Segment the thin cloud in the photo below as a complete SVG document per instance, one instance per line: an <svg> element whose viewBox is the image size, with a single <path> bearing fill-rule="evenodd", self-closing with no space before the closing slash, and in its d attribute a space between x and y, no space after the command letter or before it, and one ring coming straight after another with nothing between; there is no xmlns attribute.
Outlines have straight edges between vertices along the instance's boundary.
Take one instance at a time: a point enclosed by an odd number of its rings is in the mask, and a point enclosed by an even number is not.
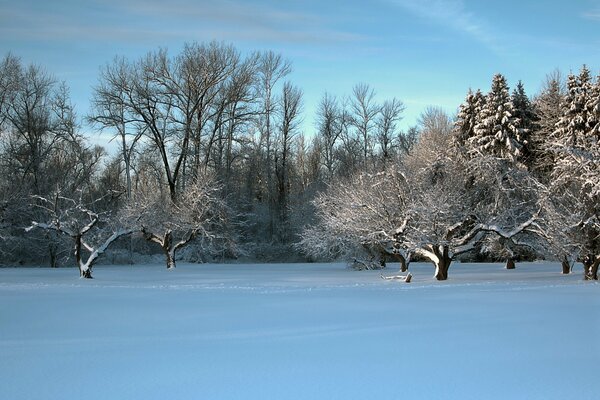
<svg viewBox="0 0 600 400"><path fill-rule="evenodd" d="M585 12L582 15L583 18L596 21L600 21L600 9L595 9L597 10L593 10Z"/></svg>
<svg viewBox="0 0 600 400"><path fill-rule="evenodd" d="M51 41L70 40L117 41L121 42L144 43L174 39L186 41L196 39L213 39L233 41L260 41L264 43L298 43L316 45L336 43L346 43L365 42L369 40L367 36L333 28L321 17L307 13L257 5L251 6L240 1L200 1L180 0L169 2L155 0L145 1L130 1L98 0L95 5L104 12L96 13L87 10L77 18L70 18L55 13L38 11L34 13L27 9L12 9L0 19L5 21L0 28L0 35L22 39Z"/></svg>
<svg viewBox="0 0 600 400"><path fill-rule="evenodd" d="M492 33L484 27L485 23L473 13L468 11L465 6L464 1L460 0L389 0L393 4L403 8L416 15L430 20L436 23L466 34L483 44L496 53L503 53L504 49L499 45L498 41Z"/></svg>

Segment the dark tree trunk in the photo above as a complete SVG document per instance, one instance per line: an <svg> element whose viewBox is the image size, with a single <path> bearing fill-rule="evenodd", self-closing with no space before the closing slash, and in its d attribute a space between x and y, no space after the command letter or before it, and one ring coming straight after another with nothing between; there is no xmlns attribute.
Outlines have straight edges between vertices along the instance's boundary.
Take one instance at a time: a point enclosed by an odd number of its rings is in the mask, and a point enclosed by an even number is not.
<svg viewBox="0 0 600 400"><path fill-rule="evenodd" d="M444 281L448 279L448 271L452 261L451 257L449 255L449 251L448 246L443 246L442 252L437 249L434 249L434 253L438 257L438 261L439 262L435 263L436 268L435 275L436 280L440 281Z"/></svg>
<svg viewBox="0 0 600 400"><path fill-rule="evenodd" d="M592 265L589 271L589 275L591 280L598 280L598 269L600 265L600 256L598 256Z"/></svg>
<svg viewBox="0 0 600 400"><path fill-rule="evenodd" d="M399 261L400 265L400 272L406 272L408 269L410 262L410 260L405 257L404 256L404 255L398 253L392 255ZM407 257L410 258L410 255Z"/></svg>
<svg viewBox="0 0 600 400"><path fill-rule="evenodd" d="M166 249L165 252L167 268L169 270L175 269L176 268L176 264L174 251L170 250L172 249Z"/></svg>
<svg viewBox="0 0 600 400"><path fill-rule="evenodd" d="M80 267L80 278L93 279L92 275L91 274L91 269L85 269L85 270Z"/></svg>
<svg viewBox="0 0 600 400"><path fill-rule="evenodd" d="M400 262L400 271L402 272L406 272L408 269L409 263L410 263L403 255L399 254L397 256Z"/></svg>
<svg viewBox="0 0 600 400"><path fill-rule="evenodd" d="M165 234L163 244L163 250L165 254L166 260L166 265L168 270L176 268L175 255L175 251L173 247L173 236L172 231L168 230Z"/></svg>
<svg viewBox="0 0 600 400"><path fill-rule="evenodd" d="M600 257L596 257L590 254L583 258L582 262L584 269L584 280L598 280L598 269L600 262Z"/></svg>
<svg viewBox="0 0 600 400"><path fill-rule="evenodd" d="M516 268L514 260L511 258L510 257L507 261L506 265L506 269L511 270Z"/></svg>
<svg viewBox="0 0 600 400"><path fill-rule="evenodd" d="M571 266L567 258L568 257L564 257L561 263L562 269L562 274L570 274L571 270Z"/></svg>

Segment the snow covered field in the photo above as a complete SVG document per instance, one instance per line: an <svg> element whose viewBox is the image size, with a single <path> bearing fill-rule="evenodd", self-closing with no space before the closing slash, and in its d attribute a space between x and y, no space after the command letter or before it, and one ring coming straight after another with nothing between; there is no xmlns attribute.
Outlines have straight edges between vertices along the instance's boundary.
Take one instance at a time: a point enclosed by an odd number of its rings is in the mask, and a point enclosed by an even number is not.
<svg viewBox="0 0 600 400"><path fill-rule="evenodd" d="M559 264L526 263L509 272L499 264L454 264L445 283L432 280L433 268L430 264L412 264L413 284L381 280L379 271L351 272L341 264L181 265L170 273L160 265L132 266L97 266L94 280L81 280L76 269L0 269L0 399L382 399L595 399L599 397L600 335L600 284L582 281L579 267L572 276L561 276Z"/></svg>

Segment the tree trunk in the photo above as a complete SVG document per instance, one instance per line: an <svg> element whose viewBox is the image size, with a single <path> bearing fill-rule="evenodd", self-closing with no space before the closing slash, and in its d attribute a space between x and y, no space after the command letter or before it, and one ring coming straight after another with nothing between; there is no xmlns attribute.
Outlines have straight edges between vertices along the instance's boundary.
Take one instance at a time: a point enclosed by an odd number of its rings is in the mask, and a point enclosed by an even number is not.
<svg viewBox="0 0 600 400"><path fill-rule="evenodd" d="M170 270L175 269L176 267L175 254L174 250L170 249L165 251L166 261L167 269Z"/></svg>
<svg viewBox="0 0 600 400"><path fill-rule="evenodd" d="M168 270L174 269L176 267L175 256L175 251L173 243L173 235L171 230L168 230L165 234L163 244L163 250L165 253L166 261L166 265Z"/></svg>
<svg viewBox="0 0 600 400"><path fill-rule="evenodd" d="M407 258L403 256L404 255L397 253L399 254L394 253L393 256L399 261L400 265L400 272L406 272L408 269L410 263L407 259Z"/></svg>
<svg viewBox="0 0 600 400"><path fill-rule="evenodd" d="M515 263L513 259L511 258L510 257L507 261L506 265L506 269L509 270L515 269Z"/></svg>
<svg viewBox="0 0 600 400"><path fill-rule="evenodd" d="M583 258L582 262L584 269L584 280L598 280L598 269L600 262L600 257L594 257L594 255L588 255Z"/></svg>
<svg viewBox="0 0 600 400"><path fill-rule="evenodd" d="M438 262L435 263L436 268L435 273L435 278L439 281L443 281L447 280L448 276L448 271L452 261L451 257L449 255L449 251L448 246L443 246L442 251L436 250L434 252L438 258Z"/></svg>
<svg viewBox="0 0 600 400"><path fill-rule="evenodd" d="M598 280L598 269L600 265L600 256L597 256L589 271L590 280Z"/></svg>
<svg viewBox="0 0 600 400"><path fill-rule="evenodd" d="M571 270L571 266L567 258L568 257L564 257L561 263L562 269L562 274L570 274Z"/></svg>
<svg viewBox="0 0 600 400"><path fill-rule="evenodd" d="M90 279L94 279L93 278L91 274L91 269L89 268L83 269L81 265L79 266L80 274L80 278Z"/></svg>
<svg viewBox="0 0 600 400"><path fill-rule="evenodd" d="M80 272L80 278L92 279L91 268L87 267L82 261L81 249L82 245L82 234L78 234L74 236L75 244L75 260Z"/></svg>

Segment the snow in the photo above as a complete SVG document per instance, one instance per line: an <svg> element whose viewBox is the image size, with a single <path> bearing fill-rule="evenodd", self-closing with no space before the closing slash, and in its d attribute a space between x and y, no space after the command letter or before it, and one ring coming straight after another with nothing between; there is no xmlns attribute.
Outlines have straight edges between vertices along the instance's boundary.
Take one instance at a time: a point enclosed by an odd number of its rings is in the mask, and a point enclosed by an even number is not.
<svg viewBox="0 0 600 400"><path fill-rule="evenodd" d="M452 264L447 282L435 282L431 264L412 263L413 284L382 280L379 271L349 271L343 264L179 265L175 271L166 271L162 265L96 267L93 280L79 279L76 269L0 269L0 399L400 399L532 399L597 398L597 369L600 358L600 285L583 281L580 272L564 277L557 263L525 263L508 272L502 264Z"/></svg>

